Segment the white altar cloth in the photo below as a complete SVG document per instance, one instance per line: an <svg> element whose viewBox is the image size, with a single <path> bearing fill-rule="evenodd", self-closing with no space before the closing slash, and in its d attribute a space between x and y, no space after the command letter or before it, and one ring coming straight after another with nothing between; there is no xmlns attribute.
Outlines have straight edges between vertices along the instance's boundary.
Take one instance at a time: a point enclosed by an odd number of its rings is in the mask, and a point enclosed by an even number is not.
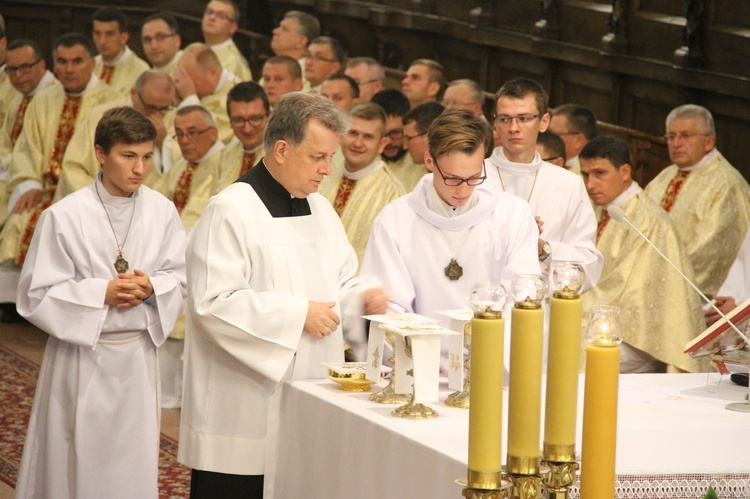
<svg viewBox="0 0 750 499"><path fill-rule="evenodd" d="M466 477L468 450L468 411L445 406L442 402L451 391L442 383L440 403L428 404L441 415L433 420L412 421L389 416L395 407L369 402L369 393L346 393L331 381L296 381L283 386L278 469L273 479L276 498L335 499L339 498L378 499L396 497L415 499L461 498L461 488L453 480ZM722 498L750 498L750 414L727 411L724 405L742 400L748 389L731 384L727 377L718 385L718 374L712 374L706 387L706 374L633 374L620 377L617 449L617 498L700 498L711 484ZM580 453L583 375L580 381L578 443L576 449ZM504 406L507 422L507 398Z"/></svg>

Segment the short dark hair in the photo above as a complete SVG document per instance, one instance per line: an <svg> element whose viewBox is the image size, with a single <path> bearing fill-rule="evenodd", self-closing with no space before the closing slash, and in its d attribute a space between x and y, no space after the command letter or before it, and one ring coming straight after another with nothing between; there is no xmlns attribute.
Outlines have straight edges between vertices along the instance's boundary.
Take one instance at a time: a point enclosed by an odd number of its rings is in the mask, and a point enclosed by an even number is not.
<svg viewBox="0 0 750 499"><path fill-rule="evenodd" d="M110 152L112 147L118 143L135 144L150 141L155 141L157 134L156 130L150 119L138 111L130 107L125 106L111 109L105 112L97 125L95 132L95 145L101 147L106 155Z"/></svg>
<svg viewBox="0 0 750 499"><path fill-rule="evenodd" d="M542 145L549 153L554 155L553 158L559 157L563 158L563 162L567 161L565 149L565 143L561 137L548 129L547 131L541 132L537 135L537 144Z"/></svg>
<svg viewBox="0 0 750 499"><path fill-rule="evenodd" d="M267 96L262 86L255 82L249 81L247 82L242 82L234 86L229 92L227 96L227 112L230 116L230 103L235 102L251 102L258 99L262 101L267 116L270 112L270 104Z"/></svg>
<svg viewBox="0 0 750 499"><path fill-rule="evenodd" d="M465 154L472 154L482 147L485 157L489 156L493 145L493 135L492 130L487 122L470 111L462 109L452 109L444 112L434 119L428 131L428 144L430 155L435 159L451 152L461 152Z"/></svg>
<svg viewBox="0 0 750 499"><path fill-rule="evenodd" d="M582 133L590 141L598 135L598 125L597 120L594 114L589 108L577 104L569 103L559 106L551 111L553 116L562 115L567 117L570 128L569 132L578 133Z"/></svg>
<svg viewBox="0 0 750 499"><path fill-rule="evenodd" d="M427 133L434 120L445 111L445 107L441 104L435 101L430 101L418 105L406 113L403 117L403 124L406 125L411 122L415 122L419 133Z"/></svg>
<svg viewBox="0 0 750 499"><path fill-rule="evenodd" d="M342 73L335 73L327 76L323 81L330 81L341 80L346 81L349 85L351 92L353 98L359 98L360 94L359 87L355 80L348 76Z"/></svg>
<svg viewBox="0 0 750 499"><path fill-rule="evenodd" d="M587 143L578 156L581 160L590 159L606 159L617 169L626 164L631 164L630 153L630 149L627 143L621 138L611 135L605 135L596 137Z"/></svg>
<svg viewBox="0 0 750 499"><path fill-rule="evenodd" d="M231 6L233 10L233 18L230 20L234 22L239 22L241 15L241 11L238 2L231 0L214 0L221 3ZM210 3L211 0L206 4Z"/></svg>
<svg viewBox="0 0 750 499"><path fill-rule="evenodd" d="M93 43L90 38L75 32L64 34L57 38L53 44L53 53L54 55L59 47L71 48L77 45L82 45L87 51L92 59L96 56L96 50Z"/></svg>
<svg viewBox="0 0 750 499"><path fill-rule="evenodd" d="M381 106L389 117L393 116L404 117L410 109L410 104L407 97L400 90L390 89L385 89L373 95L371 102L375 103Z"/></svg>
<svg viewBox="0 0 750 499"><path fill-rule="evenodd" d="M416 65L421 65L426 66L428 70L427 73L430 83L435 82L439 84L439 90L436 96L438 100L442 99L443 94L446 88L445 70L442 64L432 59L423 58L415 60L411 63L410 67Z"/></svg>
<svg viewBox="0 0 750 499"><path fill-rule="evenodd" d="M144 26L146 23L157 20L161 20L167 24L172 33L179 34L179 24L177 20L172 16L168 14L158 12L145 18L140 26Z"/></svg>
<svg viewBox="0 0 750 499"><path fill-rule="evenodd" d="M536 102L538 113L542 114L546 114L548 110L548 95L542 85L536 81L528 78L517 78L504 83L495 95L495 102L497 103L501 97L505 97L513 99L523 99L529 94L533 95Z"/></svg>
<svg viewBox="0 0 750 499"><path fill-rule="evenodd" d="M42 59L43 57L40 46L35 41L28 39L17 39L8 44L5 52L9 51L14 50L25 47L31 47L33 51L35 59Z"/></svg>
<svg viewBox="0 0 750 499"><path fill-rule="evenodd" d="M292 79L302 78L301 66L300 66L299 62L291 57L284 55L270 57L264 64L264 68L266 65L273 64L282 65L286 67Z"/></svg>
<svg viewBox="0 0 750 499"><path fill-rule="evenodd" d="M127 32L128 28L128 23L127 18L123 11L115 7L108 7L102 7L96 10L93 15L92 20L102 22L117 22L120 32Z"/></svg>
<svg viewBox="0 0 750 499"><path fill-rule="evenodd" d="M314 43L317 44L326 44L330 46L332 51L335 62L338 62L343 65L346 59L346 54L344 49L340 41L332 37L328 36L318 36L311 41L310 45Z"/></svg>

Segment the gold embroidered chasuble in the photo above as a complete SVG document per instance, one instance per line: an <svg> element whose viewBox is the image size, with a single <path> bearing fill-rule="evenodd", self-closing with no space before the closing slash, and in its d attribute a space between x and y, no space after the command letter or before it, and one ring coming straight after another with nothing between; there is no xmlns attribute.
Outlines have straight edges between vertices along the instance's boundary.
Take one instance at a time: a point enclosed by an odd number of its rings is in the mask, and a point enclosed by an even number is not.
<svg viewBox="0 0 750 499"><path fill-rule="evenodd" d="M229 43L223 43L210 48L215 52L221 63L222 67L231 71L238 77L240 81L252 81L252 74L248 63L233 40L228 40Z"/></svg>
<svg viewBox="0 0 750 499"><path fill-rule="evenodd" d="M214 179L214 184L212 190L212 195L216 194L239 178L243 165L243 160L247 155L244 151L242 143L235 137L221 152L221 156L218 162L217 169ZM253 166L257 164L264 156L264 150L262 146L255 153Z"/></svg>
<svg viewBox="0 0 750 499"><path fill-rule="evenodd" d="M235 136L233 131L230 125L226 107L227 97L228 93L240 80L235 77L229 81L224 82L213 94L204 97L200 100L200 104L212 114L219 133L219 139L227 146Z"/></svg>
<svg viewBox="0 0 750 499"><path fill-rule="evenodd" d="M168 63L161 67L155 67L152 69L162 72L167 73L171 77L173 77L176 68L178 64L179 60L183 53L183 51L179 50L172 59Z"/></svg>
<svg viewBox="0 0 750 499"><path fill-rule="evenodd" d="M148 63L141 59L134 53L130 49L126 48L128 54L114 65L109 67L112 68L110 77L105 78L106 74L105 69L108 68L104 63L101 54L95 57L96 64L95 73L113 89L123 97L127 97L139 76L145 71L150 69Z"/></svg>
<svg viewBox="0 0 750 499"><path fill-rule="evenodd" d="M742 176L717 150L714 156L687 176L673 204L669 214L685 246L695 273L695 283L706 295L715 295L726 278L750 224L750 187ZM645 191L657 204L661 202L672 178L679 172L677 166L673 165L666 168L646 186Z"/></svg>
<svg viewBox="0 0 750 499"><path fill-rule="evenodd" d="M407 193L404 187L386 165L362 178L357 180L341 213L340 217L349 241L356 251L359 263L361 264L373 222L385 205ZM333 204L336 199L340 182L343 176L343 169L337 169L330 176L326 177L320 187L319 192Z"/></svg>
<svg viewBox="0 0 750 499"><path fill-rule="evenodd" d="M410 154L408 152L396 162L386 162L386 163L393 174L400 180L407 192L411 192L422 177L429 172L424 164L420 165L416 165L413 161Z"/></svg>
<svg viewBox="0 0 750 499"><path fill-rule="evenodd" d="M8 106L11 100L17 95L21 95L10 82L10 79L5 71L4 72L5 65L0 65L0 122L2 124L8 111Z"/></svg>
<svg viewBox="0 0 750 499"><path fill-rule="evenodd" d="M649 354L660 361L686 371L697 372L703 370L702 363L683 353L685 344L703 331L705 327L700 296L627 224L610 220L605 226L596 247L604 255L604 268L597 285L583 296L583 317L588 318L592 305L610 305L621 307L620 319L625 343ZM692 267L670 218L645 192L640 192L622 206L628 219L640 230L692 280Z"/></svg>
<svg viewBox="0 0 750 499"><path fill-rule="evenodd" d="M22 265L39 214L53 201L62 165L63 156L73 132L81 119L92 107L117 98L117 94L101 82L97 82L92 88L79 97L72 98L66 95L61 85L53 85L38 93L31 102L27 110L23 129L13 149L13 156L9 170L7 188L10 193L24 182L35 182L39 184L43 192L42 202L34 209L18 214L10 214L0 236L0 263L12 259Z"/></svg>

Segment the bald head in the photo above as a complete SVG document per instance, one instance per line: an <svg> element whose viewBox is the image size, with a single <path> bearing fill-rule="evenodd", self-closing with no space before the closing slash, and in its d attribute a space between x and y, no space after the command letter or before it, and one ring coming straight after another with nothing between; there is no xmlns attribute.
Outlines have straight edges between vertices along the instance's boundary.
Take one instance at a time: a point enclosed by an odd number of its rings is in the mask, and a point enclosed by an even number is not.
<svg viewBox="0 0 750 499"><path fill-rule="evenodd" d="M142 73L136 81L131 93L131 99L133 103L133 107L147 116L155 113L163 115L170 109L175 98L176 90L172 80L168 74L154 70L150 70Z"/></svg>
<svg viewBox="0 0 750 499"><path fill-rule="evenodd" d="M222 69L221 63L213 50L203 43L193 43L186 47L178 65L194 83L198 97L202 98L213 93L221 79Z"/></svg>

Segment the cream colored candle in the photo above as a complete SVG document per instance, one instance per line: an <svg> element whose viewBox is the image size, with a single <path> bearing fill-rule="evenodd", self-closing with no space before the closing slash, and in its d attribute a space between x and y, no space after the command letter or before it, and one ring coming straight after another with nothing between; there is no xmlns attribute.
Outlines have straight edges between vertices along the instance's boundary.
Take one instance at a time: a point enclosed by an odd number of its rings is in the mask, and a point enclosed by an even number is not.
<svg viewBox="0 0 750 499"><path fill-rule="evenodd" d="M560 462L574 460L576 436L576 423L581 335L582 305L580 298L567 299L552 297L550 305L550 317L545 411L544 456L546 460Z"/></svg>
<svg viewBox="0 0 750 499"><path fill-rule="evenodd" d="M530 475L538 473L540 445L541 395L542 363L543 309L526 309L514 307L511 313L511 340L508 415L508 450L507 469L509 473Z"/></svg>
<svg viewBox="0 0 750 499"><path fill-rule="evenodd" d="M504 354L504 318L487 319L473 318L472 323L472 344L470 354L471 364L470 381L471 385L469 417L468 484L470 488L487 489L499 488L501 467L503 386L504 368L503 362Z"/></svg>
<svg viewBox="0 0 750 499"><path fill-rule="evenodd" d="M620 349L617 343L604 340L587 344L586 358L581 471L581 486L580 490L582 499L602 499L615 498L615 473L616 439Z"/></svg>

